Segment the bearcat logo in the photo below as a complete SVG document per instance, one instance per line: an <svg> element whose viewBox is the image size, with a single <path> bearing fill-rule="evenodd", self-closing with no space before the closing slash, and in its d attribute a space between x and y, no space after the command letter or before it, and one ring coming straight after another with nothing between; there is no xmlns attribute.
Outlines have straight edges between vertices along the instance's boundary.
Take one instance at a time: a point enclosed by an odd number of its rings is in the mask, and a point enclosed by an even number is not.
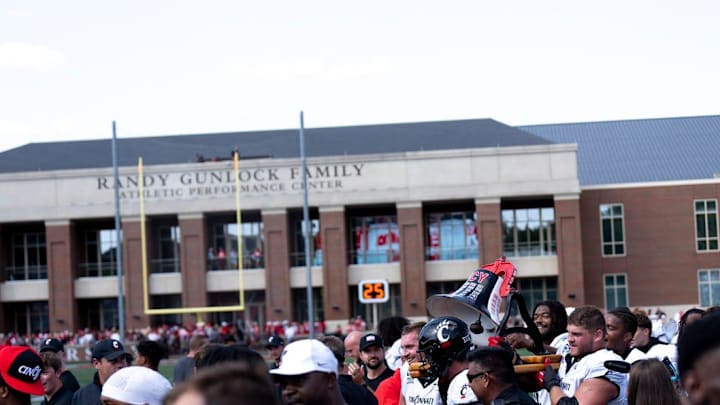
<svg viewBox="0 0 720 405"><path fill-rule="evenodd" d="M119 342L115 340L112 343L112 345L115 350L119 350Z"/></svg>
<svg viewBox="0 0 720 405"><path fill-rule="evenodd" d="M24 365L20 365L17 370L20 375L23 375L31 377L33 381L36 381L39 377L41 370L40 366L36 366L33 368L29 368L31 367Z"/></svg>
<svg viewBox="0 0 720 405"><path fill-rule="evenodd" d="M457 327L456 323L448 319L444 319L436 328L436 336L441 346L450 339L450 334L449 329Z"/></svg>

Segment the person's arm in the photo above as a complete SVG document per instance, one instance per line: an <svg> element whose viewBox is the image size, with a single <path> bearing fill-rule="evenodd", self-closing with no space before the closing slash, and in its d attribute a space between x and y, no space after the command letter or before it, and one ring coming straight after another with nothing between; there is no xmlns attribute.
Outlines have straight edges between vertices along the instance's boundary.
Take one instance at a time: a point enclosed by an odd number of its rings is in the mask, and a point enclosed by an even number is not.
<svg viewBox="0 0 720 405"><path fill-rule="evenodd" d="M544 384L550 395L552 405L604 405L619 395L619 389L616 385L601 377L591 378L584 380L577 389L574 397L567 397L560 387L560 379L552 368L548 366L545 371L544 380Z"/></svg>

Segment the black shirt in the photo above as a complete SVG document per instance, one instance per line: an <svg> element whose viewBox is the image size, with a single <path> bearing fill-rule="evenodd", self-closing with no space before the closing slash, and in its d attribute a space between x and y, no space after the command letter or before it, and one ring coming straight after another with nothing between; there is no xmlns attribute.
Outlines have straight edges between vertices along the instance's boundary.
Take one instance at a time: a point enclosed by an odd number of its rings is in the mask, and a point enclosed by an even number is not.
<svg viewBox="0 0 720 405"><path fill-rule="evenodd" d="M372 388L373 392L375 391L381 382L388 378L393 376L394 372L393 370L389 368L386 363L386 368L377 378L373 379L369 379L367 376L367 369L364 378L365 382L368 386Z"/></svg>
<svg viewBox="0 0 720 405"><path fill-rule="evenodd" d="M503 391L492 401L490 405L537 405L537 403L533 400L523 391L516 385L512 385Z"/></svg>
<svg viewBox="0 0 720 405"><path fill-rule="evenodd" d="M48 400L44 397L40 405L70 405L72 402L73 394L74 392L70 390L63 386L58 392L57 392Z"/></svg>
<svg viewBox="0 0 720 405"><path fill-rule="evenodd" d="M75 376L68 370L64 370L61 374L60 378L62 382L64 387L73 393L80 389L79 383Z"/></svg>
<svg viewBox="0 0 720 405"><path fill-rule="evenodd" d="M361 385L354 383L350 375L340 374L338 377L338 384L340 388L343 399L349 405L377 405L377 399L371 392Z"/></svg>

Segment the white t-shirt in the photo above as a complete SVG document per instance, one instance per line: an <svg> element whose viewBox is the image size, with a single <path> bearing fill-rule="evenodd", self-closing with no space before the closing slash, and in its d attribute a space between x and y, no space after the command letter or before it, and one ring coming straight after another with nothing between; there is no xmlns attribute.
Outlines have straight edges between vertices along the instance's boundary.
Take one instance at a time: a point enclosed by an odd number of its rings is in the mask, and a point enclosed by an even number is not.
<svg viewBox="0 0 720 405"><path fill-rule="evenodd" d="M479 401L471 388L468 384L467 376L468 370L463 370L453 378L449 386L447 396L447 403L448 405L473 403Z"/></svg>
<svg viewBox="0 0 720 405"><path fill-rule="evenodd" d="M633 348L628 355L624 360L629 363L631 364L639 360L645 359L649 357L648 356L637 348Z"/></svg>
<svg viewBox="0 0 720 405"><path fill-rule="evenodd" d="M619 395L607 403L611 405L622 404L627 404L627 379L625 374L609 370L604 366L604 362L608 360L623 360L620 356L610 350L603 349L587 355L572 364L568 370L567 362L567 358L563 356L558 374L561 380L561 388L567 397L573 397L577 389L586 379L602 377L614 384L619 388Z"/></svg>
<svg viewBox="0 0 720 405"><path fill-rule="evenodd" d="M390 369L395 370L399 368L402 364L402 355L401 350L400 339L397 339L392 345L388 350L387 348L385 355L385 359L387 364Z"/></svg>
<svg viewBox="0 0 720 405"><path fill-rule="evenodd" d="M439 389L438 380L436 379L426 385L424 385L422 381L411 377L409 373L409 365L406 361L401 367L401 392L407 405L441 405L443 404Z"/></svg>

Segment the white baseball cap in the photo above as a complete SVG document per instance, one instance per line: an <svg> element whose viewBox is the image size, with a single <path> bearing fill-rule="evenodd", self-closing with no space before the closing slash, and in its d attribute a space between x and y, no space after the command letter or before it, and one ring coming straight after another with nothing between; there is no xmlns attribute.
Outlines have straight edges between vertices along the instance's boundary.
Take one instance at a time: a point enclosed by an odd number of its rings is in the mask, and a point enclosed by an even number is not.
<svg viewBox="0 0 720 405"><path fill-rule="evenodd" d="M157 372L146 367L136 366L129 366L121 369L112 374L105 382L102 387L101 397L103 397L130 404L138 404L161 405L164 398L171 388L171 384L164 376Z"/></svg>
<svg viewBox="0 0 720 405"><path fill-rule="evenodd" d="M270 373L280 375L289 375L289 376L306 374L312 372L337 373L338 363L331 350L320 341L313 339L306 339L289 343L282 352L280 368L270 370Z"/></svg>

